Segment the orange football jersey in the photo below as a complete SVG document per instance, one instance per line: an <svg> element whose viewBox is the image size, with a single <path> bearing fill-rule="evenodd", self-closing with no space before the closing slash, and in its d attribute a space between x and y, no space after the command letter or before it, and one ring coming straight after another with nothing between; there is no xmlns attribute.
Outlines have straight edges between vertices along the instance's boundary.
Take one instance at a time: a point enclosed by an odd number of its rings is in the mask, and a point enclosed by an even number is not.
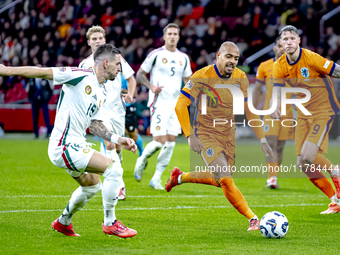
<svg viewBox="0 0 340 255"><path fill-rule="evenodd" d="M177 104L188 106L190 105L192 101L196 100L196 110L194 116L194 126L199 128L201 133L205 131L213 134L226 136L227 135L234 136L235 132L229 132L235 130L235 125L234 123L231 128L230 121L233 121L235 124L233 112L233 96L229 89L225 88L215 88L215 84L224 84L233 85L241 89L244 97L244 101L247 101L247 90L249 86L249 82L245 73L236 67L229 77L223 77L219 72L216 65L210 65L199 70L193 74L188 82L182 90L179 98ZM184 133L188 137L190 134L190 122L187 114L186 117L178 116ZM206 114L202 114L202 94L206 94ZM216 119L228 120L228 123L224 124L213 125Z"/></svg>
<svg viewBox="0 0 340 255"><path fill-rule="evenodd" d="M318 54L306 49L300 48L300 53L298 59L293 63L289 63L286 54L282 55L274 64L273 69L274 86L279 86L283 87L286 83L293 87L299 87L307 89L311 94L311 99L302 105L313 115L321 114L324 115L333 115L340 111L340 106L335 94L333 85L328 75L331 75L335 67L335 63L332 61L322 57ZM304 98L305 94L300 93L296 94L297 98ZM302 112L298 108L298 116L304 116Z"/></svg>
<svg viewBox="0 0 340 255"><path fill-rule="evenodd" d="M257 69L256 80L262 84L266 84L266 92L265 101L264 105L263 110L268 110L270 107L270 102L272 97L273 83L273 65L276 59L272 58L268 60L261 63ZM288 104L286 110L287 108L287 112L286 117L289 118L293 118L293 114L292 105ZM286 98L291 98L291 93L288 93Z"/></svg>

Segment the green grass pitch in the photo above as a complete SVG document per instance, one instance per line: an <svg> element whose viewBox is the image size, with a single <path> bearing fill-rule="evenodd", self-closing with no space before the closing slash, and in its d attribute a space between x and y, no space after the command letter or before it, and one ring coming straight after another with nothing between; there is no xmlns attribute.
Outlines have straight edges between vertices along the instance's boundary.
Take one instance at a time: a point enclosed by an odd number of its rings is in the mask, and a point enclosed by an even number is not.
<svg viewBox="0 0 340 255"><path fill-rule="evenodd" d="M117 218L126 225L138 231L138 235L131 239L121 239L117 237L104 235L101 229L103 217L101 194L97 194L84 208L73 217L74 230L82 236L77 238L68 237L51 230L51 222L60 216L77 184L64 170L56 167L49 161L47 153L48 140L18 139L0 139L0 254L251 254L330 254L337 250L337 242L339 238L339 214L329 215L319 215L326 208L330 200L306 178L279 178L280 190L269 190L265 188L265 178L235 178L235 183L244 195L252 210L260 217L270 211L276 210L285 214L289 221L289 232L283 239L264 239L259 231L247 232L248 221L230 206L221 189L211 186L195 184L185 184L175 188L170 192L153 190L148 186L152 176L157 157L152 157L144 174L142 182L137 183L132 175L137 155L124 151L124 179L127 190L127 199L118 203L116 210ZM237 143L236 158L236 166L263 164L265 159L258 143L245 141ZM187 143L177 143L171 161L162 178L164 185L168 178L170 171L175 165L186 171L190 166L190 153ZM295 149L291 144L285 147L283 164L287 165L296 163ZM334 146L329 148L329 158L334 163L338 163L339 147Z"/></svg>

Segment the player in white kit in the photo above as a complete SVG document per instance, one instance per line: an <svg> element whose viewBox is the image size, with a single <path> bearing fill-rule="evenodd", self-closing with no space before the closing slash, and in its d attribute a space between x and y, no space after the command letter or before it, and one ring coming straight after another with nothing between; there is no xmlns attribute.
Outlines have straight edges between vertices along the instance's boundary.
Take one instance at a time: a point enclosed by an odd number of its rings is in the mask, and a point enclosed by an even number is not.
<svg viewBox="0 0 340 255"><path fill-rule="evenodd" d="M125 104L122 99L121 94L122 83L120 74L112 81L110 80L106 81L104 85L107 93L107 97L105 105L103 105L102 109L103 115L107 117L104 121L104 125L112 132L120 136L124 136L125 132ZM94 62L93 58L93 54L98 46L106 43L105 34L105 30L100 26L92 26L87 32L86 36L88 40L88 44L91 48L92 54L81 62L79 65L80 68L85 68L87 69L93 67ZM124 95L124 100L128 103L132 103L133 95L136 85L136 81L133 75L134 71L133 70L123 57L121 57L121 73L128 82L128 93ZM100 152L116 161L118 157L122 164L122 152L120 146L105 140L101 139ZM121 200L125 200L126 196L126 189L122 177L118 199Z"/></svg>
<svg viewBox="0 0 340 255"><path fill-rule="evenodd" d="M150 182L150 186L155 189L164 189L161 182L161 176L170 161L175 144L175 139L181 132L181 127L175 112L175 107L182 85L182 79L186 85L192 73L190 65L190 61L187 55L176 48L179 40L180 27L176 24L170 23L163 29L165 45L151 52L144 61L137 73L137 81L149 89L149 99L148 104L151 114L151 122L150 131L153 136L153 141L147 144L141 156L137 159L135 167L135 178L138 182L142 180L143 171L146 166L148 158L161 149L157 159L157 163L155 172ZM150 72L150 81L145 75Z"/></svg>
<svg viewBox="0 0 340 255"><path fill-rule="evenodd" d="M75 67L44 68L32 67L6 67L0 64L0 75L5 76L19 75L29 78L39 78L53 80L53 85L64 84L62 90L58 104L55 124L49 141L48 154L52 163L58 167L63 168L81 185L74 191L68 204L61 216L52 223L52 228L68 236L79 236L73 229L71 222L73 215L78 211L98 192L102 190L104 213L104 221L101 228L105 234L116 235L124 238L135 236L137 232L124 226L121 222L116 219L115 210L120 184L117 177L121 174L120 164L92 149L90 144L86 142L85 134L88 127L93 134L117 144L135 153L137 147L132 139L124 138L112 133L103 125L101 111L100 109L106 100L106 93L103 87L106 80L114 79L120 71L120 51L109 43L99 46L94 54L94 65L92 69L82 69ZM102 174L104 181L102 185L98 174Z"/></svg>

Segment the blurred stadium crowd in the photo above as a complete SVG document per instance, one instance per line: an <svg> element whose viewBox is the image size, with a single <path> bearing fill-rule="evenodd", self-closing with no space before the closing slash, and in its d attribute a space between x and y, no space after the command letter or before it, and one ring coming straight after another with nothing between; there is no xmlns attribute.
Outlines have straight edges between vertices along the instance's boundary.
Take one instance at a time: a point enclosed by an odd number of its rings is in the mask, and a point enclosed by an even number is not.
<svg viewBox="0 0 340 255"><path fill-rule="evenodd" d="M240 49L241 57L238 66L250 74L254 74L260 62L274 56L272 52L267 54L253 62L248 66L242 66L245 59L273 42L278 35L280 28L285 25L293 25L302 30L302 47L310 49L340 64L340 27L335 24L340 24L340 14L336 15L325 23L325 37L320 39L319 24L322 16L340 5L340 0L153 0L24 0L0 14L0 49L1 63L11 66L34 65L49 66L77 66L81 60L91 54L90 48L87 44L86 33L87 29L93 25L100 25L105 28L107 41L117 46L136 73L147 54L152 50L163 45L162 36L164 27L170 22L174 22L181 26L181 37L178 48L190 56L193 72L213 62L216 50L223 41L230 40L236 43ZM25 89L27 81L23 79L10 77L0 77L0 104L7 103L28 103L27 96ZM147 89L138 85L138 102L140 106L138 113L141 118L146 107ZM0 9L14 1L1 0ZM49 102L55 104L58 99L58 90Z"/></svg>

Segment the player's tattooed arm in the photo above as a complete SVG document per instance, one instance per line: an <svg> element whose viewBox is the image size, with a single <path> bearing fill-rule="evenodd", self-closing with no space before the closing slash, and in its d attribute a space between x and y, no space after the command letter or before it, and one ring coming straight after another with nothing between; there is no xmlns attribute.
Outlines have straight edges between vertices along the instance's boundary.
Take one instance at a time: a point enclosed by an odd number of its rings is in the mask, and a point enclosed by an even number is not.
<svg viewBox="0 0 340 255"><path fill-rule="evenodd" d="M335 78L340 78L340 65L336 64L335 63L335 68L331 76Z"/></svg>
<svg viewBox="0 0 340 255"><path fill-rule="evenodd" d="M137 82L138 82L143 85L147 87L149 90L151 84L149 80L146 75L147 73L143 70L140 68L137 73L136 78Z"/></svg>
<svg viewBox="0 0 340 255"><path fill-rule="evenodd" d="M91 120L91 123L89 127L90 133L99 137L105 140L110 141L111 141L112 132L109 131L106 127L101 120Z"/></svg>

